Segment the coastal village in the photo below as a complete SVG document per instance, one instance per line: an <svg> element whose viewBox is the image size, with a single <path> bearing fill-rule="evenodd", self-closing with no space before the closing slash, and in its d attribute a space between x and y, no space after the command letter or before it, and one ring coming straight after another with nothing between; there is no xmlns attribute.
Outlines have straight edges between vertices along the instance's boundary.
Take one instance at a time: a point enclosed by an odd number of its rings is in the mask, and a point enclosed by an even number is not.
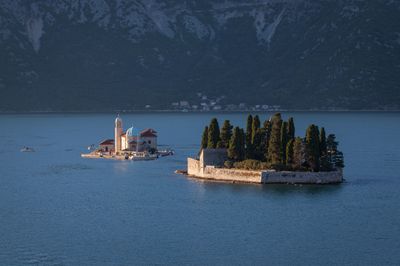
<svg viewBox="0 0 400 266"><path fill-rule="evenodd" d="M157 144L157 131L151 128L148 128L140 131L133 127L133 126L124 131L122 118L118 115L115 120L114 133L114 139L106 139L100 142L97 147L93 144L88 148L91 152L80 155L85 158L102 158L109 159L132 160L153 160L158 158L161 156L173 155L173 151L169 149L165 150L159 150Z"/></svg>

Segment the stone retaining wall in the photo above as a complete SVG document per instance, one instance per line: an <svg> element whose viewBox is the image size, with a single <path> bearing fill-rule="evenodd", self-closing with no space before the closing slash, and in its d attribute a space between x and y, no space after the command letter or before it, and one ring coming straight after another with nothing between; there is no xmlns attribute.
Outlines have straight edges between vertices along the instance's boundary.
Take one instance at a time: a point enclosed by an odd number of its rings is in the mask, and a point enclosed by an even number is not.
<svg viewBox="0 0 400 266"><path fill-rule="evenodd" d="M261 171L254 171L234 169L222 168L215 168L212 166L206 166L203 171L203 173L202 177L204 178L217 180L228 181L244 182L249 183L261 183L262 181Z"/></svg>
<svg viewBox="0 0 400 266"><path fill-rule="evenodd" d="M188 175L205 179L240 182L264 184L273 183L301 183L318 184L339 183L343 181L343 172L340 170L329 172L298 172L282 171L278 172L273 170L259 171L254 171L237 169L219 168L208 165L202 168L200 161L188 157L188 170L187 168Z"/></svg>
<svg viewBox="0 0 400 266"><path fill-rule="evenodd" d="M297 172L283 171L279 172L275 171L261 171L261 183L303 183L320 184L339 183L343 181L343 173L341 169L329 172Z"/></svg>
<svg viewBox="0 0 400 266"><path fill-rule="evenodd" d="M187 158L187 171L188 175L195 176L199 176L203 173L200 172L200 161L192 158Z"/></svg>

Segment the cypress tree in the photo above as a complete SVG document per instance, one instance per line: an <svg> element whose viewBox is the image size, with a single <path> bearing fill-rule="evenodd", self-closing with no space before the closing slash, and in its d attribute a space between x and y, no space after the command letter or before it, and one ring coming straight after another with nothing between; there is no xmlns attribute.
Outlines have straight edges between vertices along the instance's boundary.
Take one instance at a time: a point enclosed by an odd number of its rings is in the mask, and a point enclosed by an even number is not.
<svg viewBox="0 0 400 266"><path fill-rule="evenodd" d="M266 119L268 120L265 120L263 124L263 128L267 130L267 129L271 127L271 123L270 119Z"/></svg>
<svg viewBox="0 0 400 266"><path fill-rule="evenodd" d="M232 136L232 130L233 126L231 125L229 120L225 120L223 125L221 129L220 135L221 143L222 148L227 148L229 147L229 143Z"/></svg>
<svg viewBox="0 0 400 266"><path fill-rule="evenodd" d="M315 172L319 171L320 165L320 155L319 132L318 127L313 124L307 128L306 135L306 160L309 165L310 169L311 170Z"/></svg>
<svg viewBox="0 0 400 266"><path fill-rule="evenodd" d="M321 156L323 156L327 154L327 150L326 135L324 127L321 127L320 132L320 136L319 134L320 140L320 150Z"/></svg>
<svg viewBox="0 0 400 266"><path fill-rule="evenodd" d="M254 148L254 159L259 160L263 160L264 158L264 148L265 146L263 140L265 138L264 134L264 130L260 128L258 128L255 133L253 137L253 142L252 144Z"/></svg>
<svg viewBox="0 0 400 266"><path fill-rule="evenodd" d="M216 118L213 118L209 126L208 133L208 141L207 148L216 148L218 143L220 139L220 132L218 122Z"/></svg>
<svg viewBox="0 0 400 266"><path fill-rule="evenodd" d="M289 138L288 133L288 122L284 121L283 123L282 121L281 134L281 152L282 160L281 160L284 165L286 162L286 146L288 142Z"/></svg>
<svg viewBox="0 0 400 266"><path fill-rule="evenodd" d="M235 127L233 131L233 133L231 137L229 146L228 151L228 156L231 160L238 161L240 160L242 151L241 142L241 133L239 127Z"/></svg>
<svg viewBox="0 0 400 266"><path fill-rule="evenodd" d="M208 127L207 125L204 129L202 136L201 144L201 148L203 149L207 148L208 142Z"/></svg>
<svg viewBox="0 0 400 266"><path fill-rule="evenodd" d="M290 117L288 120L288 128L287 130L288 134L288 138L289 140L292 139L294 140L295 138L295 128L294 121L293 117Z"/></svg>
<svg viewBox="0 0 400 266"><path fill-rule="evenodd" d="M294 159L294 139L290 139L287 144L286 147L286 165L288 166L292 166Z"/></svg>
<svg viewBox="0 0 400 266"><path fill-rule="evenodd" d="M268 161L268 150L270 138L271 132L271 124L270 120L266 120L263 125L263 136L262 140L263 152L263 159L264 161Z"/></svg>
<svg viewBox="0 0 400 266"><path fill-rule="evenodd" d="M217 149L226 148L225 144L223 144L223 143L220 139L217 143L216 147Z"/></svg>
<svg viewBox="0 0 400 266"><path fill-rule="evenodd" d="M301 168L303 162L304 152L303 145L303 141L300 137L296 137L294 141L293 148L293 160L292 167L296 170L302 169Z"/></svg>
<svg viewBox="0 0 400 266"><path fill-rule="evenodd" d="M254 154L252 142L252 135L253 119L252 115L249 114L247 118L246 130L245 139L246 154L245 155L246 159L253 159Z"/></svg>
<svg viewBox="0 0 400 266"><path fill-rule="evenodd" d="M254 142L254 140L258 130L260 129L260 120L258 115L255 115L252 122L252 138L251 143L252 141L253 146L256 146Z"/></svg>
<svg viewBox="0 0 400 266"><path fill-rule="evenodd" d="M240 139L239 137L240 141L239 142L240 146L239 151L240 151L239 156L239 160L244 160L245 158L245 136L246 138L244 130L241 127L239 131L240 135Z"/></svg>
<svg viewBox="0 0 400 266"><path fill-rule="evenodd" d="M319 138L320 144L320 167L322 171L328 171L332 170L332 166L329 159L327 152L327 147L325 130L324 127L321 127L320 132Z"/></svg>
<svg viewBox="0 0 400 266"><path fill-rule="evenodd" d="M271 129L271 133L268 146L268 162L272 165L280 164L282 159L281 152L281 135L282 121L280 113L278 113L272 116L271 121L272 124Z"/></svg>
<svg viewBox="0 0 400 266"><path fill-rule="evenodd" d="M264 159L263 158L263 149L262 145L263 137L263 131L260 127L260 120L258 115L253 116L252 129L252 138L251 143L252 141L253 155L253 159L260 160Z"/></svg>

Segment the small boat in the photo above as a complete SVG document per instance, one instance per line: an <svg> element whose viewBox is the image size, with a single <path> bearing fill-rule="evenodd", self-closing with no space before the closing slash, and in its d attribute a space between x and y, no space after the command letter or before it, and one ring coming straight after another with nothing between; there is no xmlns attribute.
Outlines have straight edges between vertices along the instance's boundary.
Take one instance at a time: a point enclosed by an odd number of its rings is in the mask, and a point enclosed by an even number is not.
<svg viewBox="0 0 400 266"><path fill-rule="evenodd" d="M19 151L24 152L35 152L35 150L33 148L27 147L26 146L24 147Z"/></svg>
<svg viewBox="0 0 400 266"><path fill-rule="evenodd" d="M160 150L156 153L163 157L167 156L174 155L174 151L170 149L166 149L168 150Z"/></svg>
<svg viewBox="0 0 400 266"><path fill-rule="evenodd" d="M150 154L146 152L136 152L129 156L130 161L131 160L136 161L153 160L157 159L158 157L158 155L154 154Z"/></svg>

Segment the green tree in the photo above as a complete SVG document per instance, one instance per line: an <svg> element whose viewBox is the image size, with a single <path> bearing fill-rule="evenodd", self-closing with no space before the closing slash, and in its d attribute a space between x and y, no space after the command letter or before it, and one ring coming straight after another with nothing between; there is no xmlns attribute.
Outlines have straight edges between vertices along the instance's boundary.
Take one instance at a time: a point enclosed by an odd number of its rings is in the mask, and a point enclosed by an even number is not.
<svg viewBox="0 0 400 266"><path fill-rule="evenodd" d="M338 151L335 157L335 167L338 168L344 168L344 157L342 152L340 151Z"/></svg>
<svg viewBox="0 0 400 266"><path fill-rule="evenodd" d="M290 139L287 144L286 147L286 165L291 167L294 161L294 139Z"/></svg>
<svg viewBox="0 0 400 266"><path fill-rule="evenodd" d="M306 160L309 166L310 170L315 172L319 171L320 165L320 155L319 132L318 127L313 124L307 128L306 135Z"/></svg>
<svg viewBox="0 0 400 266"><path fill-rule="evenodd" d="M208 127L207 125L204 129L202 136L201 144L201 148L203 149L207 148L208 142Z"/></svg>
<svg viewBox="0 0 400 266"><path fill-rule="evenodd" d="M258 128L253 135L253 143L252 143L254 150L254 159L256 160L260 160L260 161L264 160L264 151L265 145L263 140L265 139L264 129Z"/></svg>
<svg viewBox="0 0 400 266"><path fill-rule="evenodd" d="M320 138L320 150L321 156L327 154L327 150L326 135L324 127L321 127L319 136Z"/></svg>
<svg viewBox="0 0 400 266"><path fill-rule="evenodd" d="M320 152L320 169L323 171L329 171L332 169L332 165L329 160L329 157L327 153L327 148L326 135L324 127L321 127L319 136Z"/></svg>
<svg viewBox="0 0 400 266"><path fill-rule="evenodd" d="M245 159L245 133L243 129L241 127L239 131L240 135L239 134L240 138L240 143L239 141L240 145L240 158L238 159L243 160Z"/></svg>
<svg viewBox="0 0 400 266"><path fill-rule="evenodd" d="M253 159L254 155L253 147L252 142L252 135L253 119L252 115L249 114L247 118L246 130L245 137L246 157L245 155L246 160L247 159Z"/></svg>
<svg viewBox="0 0 400 266"><path fill-rule="evenodd" d="M304 150L303 141L300 137L296 137L294 141L293 148L293 160L292 167L296 170L302 169L301 168L303 163L304 157Z"/></svg>
<svg viewBox="0 0 400 266"><path fill-rule="evenodd" d="M272 165L282 164L281 163L281 158L282 160L281 151L282 148L281 143L281 134L282 122L281 115L282 114L278 113L272 116L271 121L272 126L271 127L271 133L268 146L268 162Z"/></svg>
<svg viewBox="0 0 400 266"><path fill-rule="evenodd" d="M271 132L272 125L270 121L271 120L266 120L263 125L263 136L262 140L263 152L263 159L264 161L268 161L268 154L269 144Z"/></svg>
<svg viewBox="0 0 400 266"><path fill-rule="evenodd" d="M232 136L232 132L233 126L231 125L229 120L225 120L223 125L221 129L220 135L221 143L222 148L227 148L229 147L229 143Z"/></svg>
<svg viewBox="0 0 400 266"><path fill-rule="evenodd" d="M217 142L216 148L218 149L222 149L226 148L225 144L220 140Z"/></svg>
<svg viewBox="0 0 400 266"><path fill-rule="evenodd" d="M335 166L335 158L337 153L337 149L338 143L336 140L336 136L333 134L329 134L327 138L326 145L327 143L327 152L328 160L332 168Z"/></svg>
<svg viewBox="0 0 400 266"><path fill-rule="evenodd" d="M326 145L327 143L327 154L328 160L331 166L331 168L344 168L344 157L342 152L337 149L338 145L338 143L336 140L336 136L333 134L329 134L327 138Z"/></svg>
<svg viewBox="0 0 400 266"><path fill-rule="evenodd" d="M239 152L240 144L240 131L239 127L235 127L233 131L233 133L231 137L229 146L228 151L228 157L229 159L237 161L239 157L240 151Z"/></svg>
<svg viewBox="0 0 400 266"><path fill-rule="evenodd" d="M208 141L207 148L216 148L218 143L220 140L220 132L218 122L216 118L213 118L210 123L208 131Z"/></svg>
<svg viewBox="0 0 400 266"><path fill-rule="evenodd" d="M281 132L281 153L282 159L281 161L284 165L286 162L286 146L288 142L289 138L288 133L288 122L284 121L283 123L282 121Z"/></svg>
<svg viewBox="0 0 400 266"><path fill-rule="evenodd" d="M260 128L260 120L258 115L253 116L252 125L251 134L252 132L251 141L251 148L250 155L252 159L261 160L263 156L262 155L262 146L261 148L262 136L263 132Z"/></svg>
<svg viewBox="0 0 400 266"><path fill-rule="evenodd" d="M322 155L321 153L320 160L320 170L323 171L331 171L332 169L332 165L329 159L329 156L327 155Z"/></svg>
<svg viewBox="0 0 400 266"><path fill-rule="evenodd" d="M260 128L260 120L258 115L255 115L252 122L252 138L251 143L252 141L253 146L255 146L254 140L257 134L257 132Z"/></svg>
<svg viewBox="0 0 400 266"><path fill-rule="evenodd" d="M292 139L294 140L295 138L295 128L294 121L293 117L290 117L288 120L288 129L287 127L288 138L289 140Z"/></svg>
<svg viewBox="0 0 400 266"><path fill-rule="evenodd" d="M235 127L231 138L228 150L228 158L235 161L239 161L243 160L244 150L244 139L242 131L239 127Z"/></svg>

